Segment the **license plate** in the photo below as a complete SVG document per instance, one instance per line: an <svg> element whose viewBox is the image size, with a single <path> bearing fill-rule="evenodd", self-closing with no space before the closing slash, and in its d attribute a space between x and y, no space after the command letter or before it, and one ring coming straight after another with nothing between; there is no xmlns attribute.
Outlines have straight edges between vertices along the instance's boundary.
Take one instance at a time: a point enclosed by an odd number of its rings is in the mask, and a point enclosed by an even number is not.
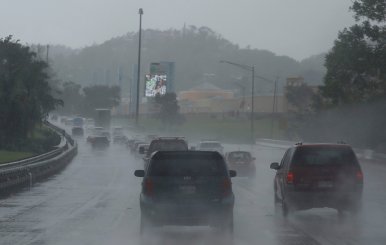
<svg viewBox="0 0 386 245"><path fill-rule="evenodd" d="M318 183L318 187L323 188L332 188L333 186L333 182L331 181L319 181Z"/></svg>
<svg viewBox="0 0 386 245"><path fill-rule="evenodd" d="M185 185L183 186L179 186L179 189L181 193L186 194L195 194L196 192L196 186L189 185Z"/></svg>

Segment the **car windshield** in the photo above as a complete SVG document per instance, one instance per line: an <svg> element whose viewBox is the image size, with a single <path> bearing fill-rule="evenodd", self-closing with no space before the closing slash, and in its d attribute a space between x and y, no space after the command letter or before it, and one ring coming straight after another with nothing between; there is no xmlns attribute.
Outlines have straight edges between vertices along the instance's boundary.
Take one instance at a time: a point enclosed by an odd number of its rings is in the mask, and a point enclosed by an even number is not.
<svg viewBox="0 0 386 245"><path fill-rule="evenodd" d="M307 165L311 166L336 165L356 165L357 161L354 152L350 149L346 147L301 147L296 153L293 160L293 164L297 166L300 165L300 166Z"/></svg>
<svg viewBox="0 0 386 245"><path fill-rule="evenodd" d="M199 156L165 156L152 161L151 166L149 170L149 176L158 177L177 177L190 176L194 177L205 176L226 176L226 171L224 163L222 159L217 157Z"/></svg>

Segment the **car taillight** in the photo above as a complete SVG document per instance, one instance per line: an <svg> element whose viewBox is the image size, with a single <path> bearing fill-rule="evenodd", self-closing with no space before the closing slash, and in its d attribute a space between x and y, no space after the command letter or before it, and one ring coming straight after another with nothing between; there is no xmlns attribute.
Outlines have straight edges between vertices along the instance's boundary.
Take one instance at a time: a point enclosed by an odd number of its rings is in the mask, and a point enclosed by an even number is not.
<svg viewBox="0 0 386 245"><path fill-rule="evenodd" d="M232 184L230 179L227 178L223 180L222 184L223 196L227 196L231 194L232 190Z"/></svg>
<svg viewBox="0 0 386 245"><path fill-rule="evenodd" d="M359 181L363 181L363 175L362 171L358 170L356 173L356 179Z"/></svg>
<svg viewBox="0 0 386 245"><path fill-rule="evenodd" d="M287 173L287 178L286 179L288 184L293 184L294 180L294 176L293 171L292 173L291 171Z"/></svg>
<svg viewBox="0 0 386 245"><path fill-rule="evenodd" d="M152 195L154 190L154 186L153 182L149 179L146 179L144 182L144 193L147 195Z"/></svg>

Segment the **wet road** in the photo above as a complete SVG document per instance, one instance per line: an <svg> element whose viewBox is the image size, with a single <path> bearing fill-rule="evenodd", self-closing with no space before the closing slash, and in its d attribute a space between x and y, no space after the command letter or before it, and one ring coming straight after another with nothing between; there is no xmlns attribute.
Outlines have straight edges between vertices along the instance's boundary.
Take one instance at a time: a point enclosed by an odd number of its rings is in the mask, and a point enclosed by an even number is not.
<svg viewBox="0 0 386 245"><path fill-rule="evenodd" d="M0 201L0 245L28 244L33 245L89 244L95 245L104 244L123 245L140 244L139 227L140 210L138 200L141 180L133 176L133 170L142 168L142 161L131 155L123 146L113 146L106 151L95 152L84 141L79 140L79 154L65 170L42 183L35 184L32 189L23 191ZM334 209L316 209L294 213L287 221L274 213L272 181L275 172L269 169L269 163L280 160L283 154L283 149L260 146L254 146L257 168L257 179L233 178L233 186L236 199L234 214L235 230L234 241L235 245L255 244L386 244L386 167L378 164L361 164L365 175L364 208L361 216L354 218L349 216L339 219ZM216 240L211 229L204 227L193 228L187 227L167 227L159 230L154 244L215 244ZM239 147L227 145L228 150Z"/></svg>

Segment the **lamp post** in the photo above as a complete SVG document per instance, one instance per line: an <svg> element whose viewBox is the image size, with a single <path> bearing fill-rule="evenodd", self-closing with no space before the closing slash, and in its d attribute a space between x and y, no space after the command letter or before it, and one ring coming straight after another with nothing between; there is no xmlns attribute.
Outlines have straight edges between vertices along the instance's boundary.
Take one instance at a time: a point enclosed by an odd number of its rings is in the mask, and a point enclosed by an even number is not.
<svg viewBox="0 0 386 245"><path fill-rule="evenodd" d="M224 60L221 60L220 63L226 63L240 68L251 72L252 79L251 104L251 116L250 123L251 137L251 141L254 145L255 141L254 126L254 90L255 72L255 67L242 64L240 64Z"/></svg>
<svg viewBox="0 0 386 245"><path fill-rule="evenodd" d="M136 98L136 102L135 121L137 128L138 126L139 106L140 88L140 73L141 55L141 38L142 24L142 20L143 10L141 7L139 10L140 19L139 26L139 35L138 52L137 77L137 85Z"/></svg>

